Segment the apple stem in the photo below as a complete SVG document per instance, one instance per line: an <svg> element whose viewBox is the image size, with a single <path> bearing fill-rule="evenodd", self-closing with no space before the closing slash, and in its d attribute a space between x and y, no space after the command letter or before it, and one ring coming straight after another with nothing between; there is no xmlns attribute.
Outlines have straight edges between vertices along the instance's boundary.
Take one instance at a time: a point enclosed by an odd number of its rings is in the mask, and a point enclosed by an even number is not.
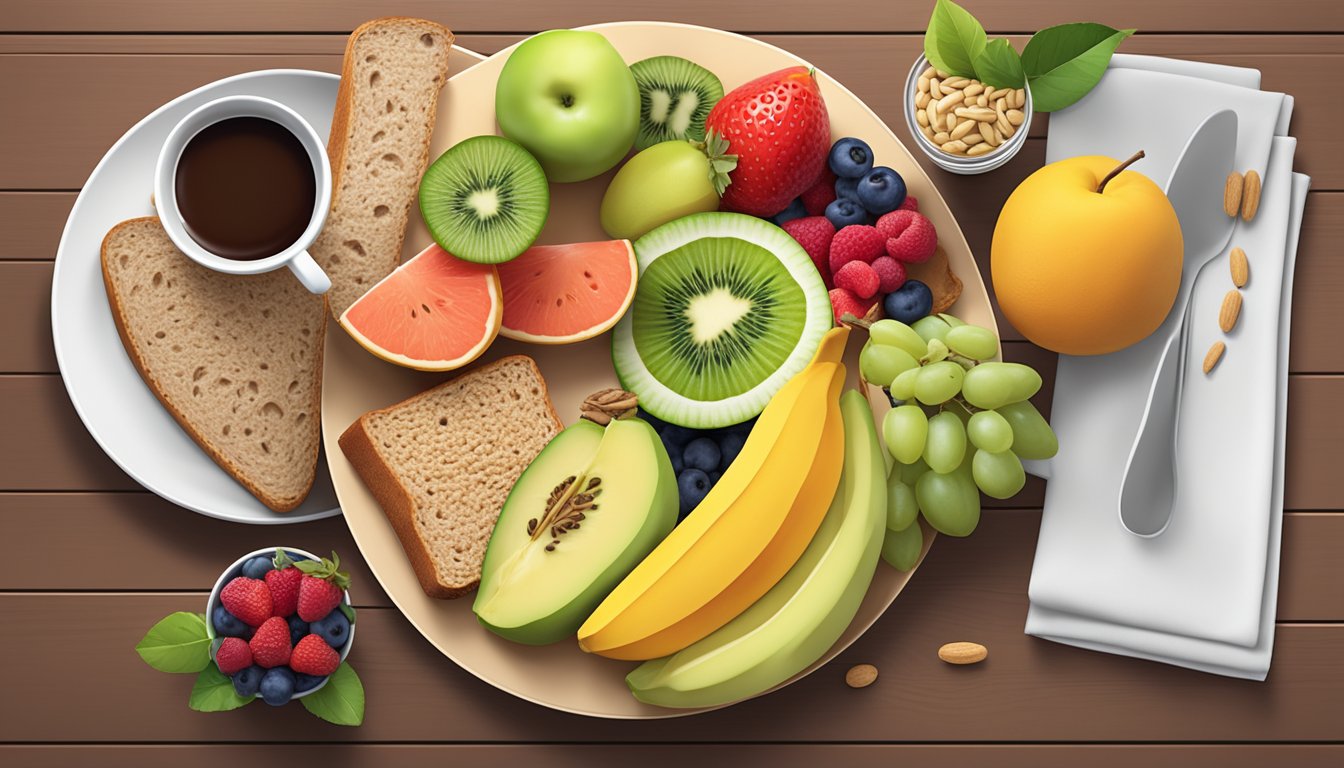
<svg viewBox="0 0 1344 768"><path fill-rule="evenodd" d="M1141 149L1128 159L1109 172L1100 182L1096 190L1098 194L1102 193L1107 183L1132 164L1145 157L1145 152Z"/></svg>

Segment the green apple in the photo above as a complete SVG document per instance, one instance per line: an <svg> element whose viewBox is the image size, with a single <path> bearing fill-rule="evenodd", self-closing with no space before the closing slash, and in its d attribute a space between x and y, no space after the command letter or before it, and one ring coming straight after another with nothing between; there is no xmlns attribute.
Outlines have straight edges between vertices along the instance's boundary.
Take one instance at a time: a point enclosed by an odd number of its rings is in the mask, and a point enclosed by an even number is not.
<svg viewBox="0 0 1344 768"><path fill-rule="evenodd" d="M630 151L638 131L640 108L639 88L626 62L605 37L594 31L549 30L524 41L509 55L496 85L495 116L503 134L528 149L540 162L550 182L572 182L590 179L614 167Z"/></svg>

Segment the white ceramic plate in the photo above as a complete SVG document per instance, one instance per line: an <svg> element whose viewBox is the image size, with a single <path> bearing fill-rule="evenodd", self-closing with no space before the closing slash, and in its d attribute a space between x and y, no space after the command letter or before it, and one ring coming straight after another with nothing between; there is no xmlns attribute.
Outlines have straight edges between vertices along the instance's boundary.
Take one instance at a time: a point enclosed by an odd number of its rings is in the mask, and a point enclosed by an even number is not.
<svg viewBox="0 0 1344 768"><path fill-rule="evenodd" d="M56 255L51 302L54 346L62 378L76 410L91 435L118 466L147 489L180 506L212 517L254 524L296 523L340 514L325 462L320 460L316 481L306 501L291 513L279 514L268 509L218 466L184 432L145 385L124 350L109 309L100 267L100 246L106 232L119 221L155 213L150 201L157 153L171 128L196 106L224 96L244 94L272 98L298 111L322 137L329 132L339 78L333 74L302 70L264 70L222 79L180 96L151 113L123 135L98 164L83 187L70 214ZM482 59L478 54L455 48L452 65L458 71Z"/></svg>
<svg viewBox="0 0 1344 768"><path fill-rule="evenodd" d="M471 610L471 595L454 601L426 597L389 522L339 449L326 456L348 525L370 567L391 599L421 633L446 655L477 677L521 698L555 709L586 715L615 718L655 718L682 715L697 710L672 710L641 704L628 691L623 678L634 665L582 653L574 642L534 648L505 641L480 627ZM833 137L854 135L869 141L879 162L900 172L938 229L940 243L965 288L953 311L968 322L994 328L994 317L971 252L947 206L915 160L877 116L839 83L820 72L816 74L830 114ZM712 29L677 24L630 22L589 26L605 35L629 62L665 53L689 58L718 74L727 90L763 74L806 62L787 52L757 40ZM325 362L322 429L328 446L365 411L393 404L453 375L419 373L387 364L364 351L335 324L329 324ZM610 338L605 335L582 343L563 346L535 346L499 339L484 356L483 362L514 353L528 354L538 362L559 415L572 422L585 394L617 383L610 361ZM448 80L441 101L431 154L435 157L460 140L496 130L493 110L495 81L512 47ZM607 239L598 223L598 205L611 173L586 182L552 186L550 217L538 242L557 243ZM881 564L856 618L835 646L803 674L809 673L847 647L882 615L911 576ZM414 215L402 257L411 257L431 241L418 215ZM886 397L876 390L869 395L877 419L889 408ZM850 345L851 382L857 382L855 359L863 335L858 332ZM924 552L933 540L926 536Z"/></svg>

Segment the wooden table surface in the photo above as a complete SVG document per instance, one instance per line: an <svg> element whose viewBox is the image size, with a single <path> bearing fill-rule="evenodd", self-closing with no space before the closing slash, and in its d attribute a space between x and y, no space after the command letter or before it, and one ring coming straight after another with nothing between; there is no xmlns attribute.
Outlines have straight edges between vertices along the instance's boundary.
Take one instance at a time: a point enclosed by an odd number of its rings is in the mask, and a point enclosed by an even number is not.
<svg viewBox="0 0 1344 768"><path fill-rule="evenodd" d="M337 71L346 33L366 19L392 11L437 19L458 31L460 45L488 54L533 31L621 19L676 20L742 31L794 51L842 81L908 140L898 103L901 79L919 49L931 1L755 2L477 1L259 0L201 3L166 0L4 0L0 12L0 323L6 329L0 350L0 628L0 765L220 765L275 758L331 763L575 765L624 761L865 765L1262 765L1344 764L1344 490L1339 471L1344 452L1344 150L1344 4L1334 0L1130 0L1124 3L1059 0L968 0L991 34L1011 34L1019 47L1031 30L1086 19L1142 30L1121 49L1258 68L1265 88L1296 95L1297 169L1313 176L1299 253L1293 317L1284 536L1276 648L1268 682L1240 681L1048 643L1022 634L1042 488L1036 481L1010 505L989 510L971 539L941 538L907 590L875 627L830 665L781 693L689 720L618 722L578 718L517 701L455 667L416 633L379 590L340 518L299 526L247 527L184 512L142 490L103 455L79 422L63 390L52 348L48 303L56 245L77 191L105 150L140 117L176 95L223 76L275 66ZM185 707L190 680L149 670L131 648L153 621L174 610L200 610L218 571L240 553L281 541L346 555L357 586L362 630L352 659L368 687L368 717L361 729L331 727L295 706L203 715ZM1004 168L985 177L959 178L927 166L986 269L991 226L1007 193L1043 161L1045 119L1019 156ZM936 660L938 645L972 639L990 647L991 659L975 668L953 668ZM1007 357L1036 363L1052 379L1054 356L1026 343L1004 323ZM879 683L859 692L845 687L844 670L861 661L880 667Z"/></svg>

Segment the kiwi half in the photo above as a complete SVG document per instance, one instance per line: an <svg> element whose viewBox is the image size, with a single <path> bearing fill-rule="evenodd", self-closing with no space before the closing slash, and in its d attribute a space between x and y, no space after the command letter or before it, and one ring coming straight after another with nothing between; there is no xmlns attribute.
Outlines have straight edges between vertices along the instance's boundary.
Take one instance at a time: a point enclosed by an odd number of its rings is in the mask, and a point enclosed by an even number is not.
<svg viewBox="0 0 1344 768"><path fill-rule="evenodd" d="M636 152L661 142L680 139L703 140L705 120L713 106L723 97L724 91L720 80L710 71L688 60L673 56L658 56L629 65L639 89L640 97L640 115L639 130L635 144Z"/></svg>
<svg viewBox="0 0 1344 768"><path fill-rule="evenodd" d="M496 264L511 260L530 247L542 230L549 212L549 190L543 169L536 159L522 147L508 139L491 134L465 139L449 149L429 166L422 178L419 189L419 208L433 239L448 253L470 262Z"/></svg>
<svg viewBox="0 0 1344 768"><path fill-rule="evenodd" d="M707 430L738 423L756 416L786 381L806 366L833 320L827 290L806 252L781 229L763 220L742 214L713 212L686 216L654 229L634 244L640 271L633 307L613 330L613 363L623 387L637 394L642 409L667 422Z"/></svg>

